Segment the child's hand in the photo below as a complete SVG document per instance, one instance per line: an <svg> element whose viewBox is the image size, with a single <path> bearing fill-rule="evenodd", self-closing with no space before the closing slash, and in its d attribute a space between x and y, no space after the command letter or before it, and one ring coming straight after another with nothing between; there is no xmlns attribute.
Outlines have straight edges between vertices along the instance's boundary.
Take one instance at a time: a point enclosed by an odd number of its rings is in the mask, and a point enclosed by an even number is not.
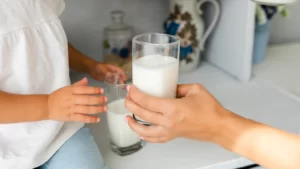
<svg viewBox="0 0 300 169"><path fill-rule="evenodd" d="M119 73L123 75L124 75L124 80L126 80L125 72L120 68L116 66L109 64L103 64L98 62L94 62L93 65L89 66L89 70L88 72L91 77L97 80L102 81L104 80L105 76L109 74L110 73Z"/></svg>
<svg viewBox="0 0 300 169"><path fill-rule="evenodd" d="M100 96L104 91L100 88L88 86L88 80L85 78L70 86L65 87L58 90L49 95L48 102L49 118L53 120L64 121L76 121L88 123L96 123L100 121L100 118L97 116L89 116L101 112L105 112L107 108L106 107L107 98L104 96Z"/></svg>

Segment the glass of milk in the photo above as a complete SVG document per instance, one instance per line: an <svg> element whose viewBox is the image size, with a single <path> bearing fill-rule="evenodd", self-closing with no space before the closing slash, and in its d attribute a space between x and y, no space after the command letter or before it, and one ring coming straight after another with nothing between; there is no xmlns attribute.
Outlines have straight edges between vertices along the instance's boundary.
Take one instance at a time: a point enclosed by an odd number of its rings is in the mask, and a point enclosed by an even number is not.
<svg viewBox="0 0 300 169"><path fill-rule="evenodd" d="M142 148L144 144L144 141L140 139L139 135L133 131L130 128L124 118L128 115L133 115L125 107L125 98L127 94L127 90L126 88L129 84L125 81L122 75L117 73L112 73L105 77L105 94L108 98L107 121L111 146L112 150L119 155L122 156L128 155L136 152Z"/></svg>
<svg viewBox="0 0 300 169"><path fill-rule="evenodd" d="M143 92L150 95L158 97L167 98L175 98L176 94L178 78L179 64L180 38L176 36L166 35L168 34L150 33L138 35L133 38L132 47L132 81L135 86ZM134 115L133 114L134 119L138 122L145 125L152 125L150 123Z"/></svg>

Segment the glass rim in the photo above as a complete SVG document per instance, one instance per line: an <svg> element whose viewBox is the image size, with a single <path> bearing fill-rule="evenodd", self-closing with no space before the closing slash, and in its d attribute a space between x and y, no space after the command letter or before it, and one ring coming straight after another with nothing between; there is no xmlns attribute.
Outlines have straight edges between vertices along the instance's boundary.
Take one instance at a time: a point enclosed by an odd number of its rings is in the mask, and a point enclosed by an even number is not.
<svg viewBox="0 0 300 169"><path fill-rule="evenodd" d="M108 82L107 78L110 76L116 75L116 74L121 76L123 74L121 73L113 72L115 73L111 73L105 76L104 78L104 82L105 84L118 87L122 87L131 85L132 83L117 84L115 84ZM128 72L123 73L127 76L127 74Z"/></svg>
<svg viewBox="0 0 300 169"><path fill-rule="evenodd" d="M168 46L175 45L177 42L179 46L180 44L180 38L177 36L161 33L155 33L149 32L151 33L145 33L134 36L133 40L132 38L132 43L135 43L143 45L150 45L157 46L161 45L159 46L164 45ZM145 42L138 40L137 39L143 36L147 36L145 35L154 35L165 36L170 37L174 39L175 39L175 41L170 43L157 44L148 42Z"/></svg>

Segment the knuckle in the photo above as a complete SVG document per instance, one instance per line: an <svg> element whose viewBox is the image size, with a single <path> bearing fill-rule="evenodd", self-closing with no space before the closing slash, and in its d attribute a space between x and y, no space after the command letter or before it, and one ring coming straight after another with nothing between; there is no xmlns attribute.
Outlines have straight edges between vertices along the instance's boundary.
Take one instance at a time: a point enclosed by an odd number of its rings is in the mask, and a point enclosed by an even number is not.
<svg viewBox="0 0 300 169"><path fill-rule="evenodd" d="M80 110L81 113L89 113L89 106L78 106Z"/></svg>
<svg viewBox="0 0 300 169"><path fill-rule="evenodd" d="M166 119L164 123L167 128L173 128L175 126L175 122L171 120L168 119L167 121Z"/></svg>
<svg viewBox="0 0 300 169"><path fill-rule="evenodd" d="M194 89L198 89L202 88L202 85L200 84L192 84L191 88L192 87Z"/></svg>
<svg viewBox="0 0 300 169"><path fill-rule="evenodd" d="M195 84L197 85L196 89L202 89L200 90L205 89L205 86L201 84Z"/></svg>
<svg viewBox="0 0 300 169"><path fill-rule="evenodd" d="M66 115L67 119L67 120L71 120L72 119L72 115L73 114L69 113Z"/></svg>
<svg viewBox="0 0 300 169"><path fill-rule="evenodd" d="M67 108L67 112L71 113L75 111L76 109L76 105L75 107L70 105L69 105L65 108Z"/></svg>
<svg viewBox="0 0 300 169"><path fill-rule="evenodd" d="M168 108L171 113L172 114L176 114L177 110L177 106L173 104L168 104Z"/></svg>
<svg viewBox="0 0 300 169"><path fill-rule="evenodd" d="M166 112L166 114L171 116L172 115L176 113L178 109L177 106L177 105L173 100L172 102L170 101L166 102L164 102L159 106L162 107Z"/></svg>
<svg viewBox="0 0 300 169"><path fill-rule="evenodd" d="M86 100L88 104L91 104L93 99L91 98L93 97L90 96L86 97Z"/></svg>
<svg viewBox="0 0 300 169"><path fill-rule="evenodd" d="M105 106L101 106L97 109L95 109L94 113L101 112L105 112Z"/></svg>
<svg viewBox="0 0 300 169"><path fill-rule="evenodd" d="M85 116L81 116L81 121L83 121L87 123L90 123L91 121L91 119L89 117Z"/></svg>
<svg viewBox="0 0 300 169"><path fill-rule="evenodd" d="M81 112L81 109L79 105L74 105L76 106L72 106L74 107L72 111L73 112Z"/></svg>
<svg viewBox="0 0 300 169"><path fill-rule="evenodd" d="M92 113L91 108L90 106L84 106L84 111L87 115L88 114Z"/></svg>
<svg viewBox="0 0 300 169"><path fill-rule="evenodd" d="M71 89L72 93L77 93L79 89L78 86L71 86Z"/></svg>
<svg viewBox="0 0 300 169"><path fill-rule="evenodd" d="M98 93L99 90L95 87L92 87L91 92L94 93Z"/></svg>
<svg viewBox="0 0 300 169"><path fill-rule="evenodd" d="M92 96L88 96L88 101L89 105L98 104L99 104L100 101L98 101L100 100L96 98L98 97Z"/></svg>

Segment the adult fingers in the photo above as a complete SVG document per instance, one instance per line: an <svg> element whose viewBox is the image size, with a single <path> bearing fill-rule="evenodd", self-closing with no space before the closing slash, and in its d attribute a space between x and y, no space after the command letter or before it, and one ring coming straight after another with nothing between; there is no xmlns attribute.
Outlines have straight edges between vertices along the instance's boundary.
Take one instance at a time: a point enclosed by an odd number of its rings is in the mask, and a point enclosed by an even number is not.
<svg viewBox="0 0 300 169"><path fill-rule="evenodd" d="M126 119L128 122L128 124L130 128L141 136L150 137L158 137L163 136L162 132L162 128L161 127L157 125L147 126L137 123L131 116L127 116Z"/></svg>
<svg viewBox="0 0 300 169"><path fill-rule="evenodd" d="M104 90L104 89L98 87L86 86L72 86L72 93L75 94L103 94Z"/></svg>
<svg viewBox="0 0 300 169"><path fill-rule="evenodd" d="M145 109L150 111L164 113L169 112L174 110L175 106L173 103L171 99L167 99L151 96L140 91L134 86L131 86L127 89L129 90L128 94L128 98L141 107Z"/></svg>
<svg viewBox="0 0 300 169"><path fill-rule="evenodd" d="M168 138L164 136L160 137L147 137L141 136L141 140L142 139L148 142L155 143L164 143L170 140L169 138L168 140Z"/></svg>
<svg viewBox="0 0 300 169"><path fill-rule="evenodd" d="M128 110L132 113L146 121L151 123L154 124L162 124L162 122L163 116L159 113L149 111L144 109L140 107L132 101L130 99L126 99L125 101L125 105Z"/></svg>
<svg viewBox="0 0 300 169"><path fill-rule="evenodd" d="M96 96L82 95L79 95L75 96L74 104L75 102L75 104L86 105L90 105L105 104L107 101L107 97L105 96Z"/></svg>
<svg viewBox="0 0 300 169"><path fill-rule="evenodd" d="M91 116L80 114L74 114L71 116L71 120L74 121L82 122L87 123L96 123L100 121L100 117L95 116Z"/></svg>
<svg viewBox="0 0 300 169"><path fill-rule="evenodd" d="M107 108L106 106L91 106L79 105L75 105L74 111L75 113L86 114L96 114L102 112L106 112Z"/></svg>

